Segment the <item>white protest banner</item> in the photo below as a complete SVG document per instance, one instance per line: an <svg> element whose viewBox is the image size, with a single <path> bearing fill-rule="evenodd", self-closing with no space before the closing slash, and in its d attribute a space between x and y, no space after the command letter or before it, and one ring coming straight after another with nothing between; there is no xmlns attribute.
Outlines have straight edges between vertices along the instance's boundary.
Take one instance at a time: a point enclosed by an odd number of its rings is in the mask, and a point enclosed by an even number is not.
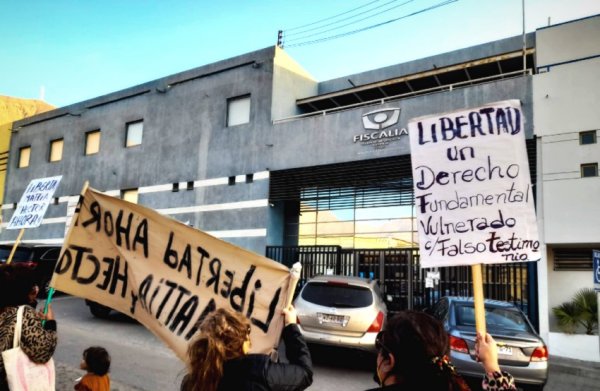
<svg viewBox="0 0 600 391"><path fill-rule="evenodd" d="M409 123L409 131L420 250L421 267L449 266L531 261L540 259L538 234L526 148L522 113L519 100L510 100L494 103L481 107L413 119Z"/></svg>
<svg viewBox="0 0 600 391"><path fill-rule="evenodd" d="M198 331L198 321L217 308L228 308L243 314L249 319L252 326L252 352L269 353L278 343L283 326L282 310L288 298L291 271L281 264L213 237L147 208L108 196L88 188L80 202L73 225L63 247L61 256L57 264L51 285L58 290L95 301L135 318L166 343L183 361L190 340Z"/></svg>
<svg viewBox="0 0 600 391"><path fill-rule="evenodd" d="M50 177L32 180L27 187L22 196L15 211L12 216L7 226L7 229L16 229L35 228L40 226L42 222L50 202L63 176Z"/></svg>

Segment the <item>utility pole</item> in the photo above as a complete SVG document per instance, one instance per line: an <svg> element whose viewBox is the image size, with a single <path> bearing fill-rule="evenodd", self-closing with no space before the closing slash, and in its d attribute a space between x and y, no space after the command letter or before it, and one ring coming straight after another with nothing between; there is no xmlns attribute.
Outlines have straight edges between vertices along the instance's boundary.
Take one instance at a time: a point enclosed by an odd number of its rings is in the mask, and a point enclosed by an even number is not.
<svg viewBox="0 0 600 391"><path fill-rule="evenodd" d="M279 47L283 49L283 32L282 30L278 30L277 45Z"/></svg>
<svg viewBox="0 0 600 391"><path fill-rule="evenodd" d="M525 0L522 0L522 25L523 25L522 29L523 49L523 70L525 76L526 70L526 37L525 16Z"/></svg>

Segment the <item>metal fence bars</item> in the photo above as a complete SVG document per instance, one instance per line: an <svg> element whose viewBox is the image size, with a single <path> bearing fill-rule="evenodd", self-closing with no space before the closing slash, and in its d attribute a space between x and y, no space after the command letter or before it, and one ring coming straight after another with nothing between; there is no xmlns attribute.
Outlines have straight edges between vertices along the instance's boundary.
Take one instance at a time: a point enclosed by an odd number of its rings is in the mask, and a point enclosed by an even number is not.
<svg viewBox="0 0 600 391"><path fill-rule="evenodd" d="M405 309L424 309L431 306L442 296L472 296L472 279L470 266L448 267L422 270L419 266L419 249L344 249L339 246L267 246L265 256L289 266L298 261L303 266L297 293L308 278L318 275L330 274L355 276L377 279L382 283L382 293L386 299L389 311L393 313ZM523 310L534 326L538 328L537 299L537 264L533 262L482 266L485 298L512 302Z"/></svg>

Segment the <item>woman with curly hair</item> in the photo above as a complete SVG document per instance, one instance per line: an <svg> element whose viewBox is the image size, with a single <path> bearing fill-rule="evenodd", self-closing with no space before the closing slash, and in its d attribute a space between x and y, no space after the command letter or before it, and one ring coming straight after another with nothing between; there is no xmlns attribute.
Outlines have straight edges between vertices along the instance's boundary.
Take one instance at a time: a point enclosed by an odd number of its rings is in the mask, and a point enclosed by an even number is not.
<svg viewBox="0 0 600 391"><path fill-rule="evenodd" d="M296 324L296 310L291 306L284 310L285 322L283 337L289 364L272 362L269 356L262 354L249 354L251 346L250 335L250 322L242 314L224 309L219 309L207 316L200 326L199 334L188 347L188 373L184 378L181 385L181 391L273 390L300 391L306 389L312 382L312 364L310 354Z"/></svg>
<svg viewBox="0 0 600 391"><path fill-rule="evenodd" d="M466 391L470 389L466 382L455 370L449 360L449 337L440 321L425 313L414 311L402 311L389 320L384 330L379 333L376 340L376 347L378 351L376 369L376 380L382 387L371 391L380 389L390 390ZM498 363L496 344L490 335L485 336L477 335L477 355L486 372L482 386L484 390L516 390L512 376L505 372L501 372Z"/></svg>

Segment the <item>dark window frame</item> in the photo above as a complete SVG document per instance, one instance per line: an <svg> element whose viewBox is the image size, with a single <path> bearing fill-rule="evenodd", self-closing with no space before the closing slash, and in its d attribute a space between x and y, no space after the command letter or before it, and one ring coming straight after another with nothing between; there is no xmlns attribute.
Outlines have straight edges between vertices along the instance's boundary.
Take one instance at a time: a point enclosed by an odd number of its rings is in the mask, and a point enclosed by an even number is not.
<svg viewBox="0 0 600 391"><path fill-rule="evenodd" d="M587 178L598 177L598 163L585 163L580 165L580 169L581 177L583 178ZM593 171L593 175L587 175L586 173L587 169L590 169L590 167Z"/></svg>
<svg viewBox="0 0 600 391"><path fill-rule="evenodd" d="M100 144L102 136L101 129L97 129L85 132L84 152L84 156L90 156L95 155L100 153ZM100 134L98 144L98 151L93 153L87 153L88 141L89 134L90 135L94 133L98 133Z"/></svg>
<svg viewBox="0 0 600 391"><path fill-rule="evenodd" d="M225 125L227 128L240 126L248 124L251 122L252 110L252 105L251 92L246 94L240 95L228 98L227 98L226 102ZM229 111L230 113L230 103L237 100L241 100L246 98L250 99L249 100L249 105L250 105L248 113L248 121L243 123L235 124L231 125L229 124L230 116Z"/></svg>
<svg viewBox="0 0 600 391"><path fill-rule="evenodd" d="M29 167L31 164L31 155L32 149L31 145L26 145L28 146L23 146L19 148L19 153L17 161L17 167L18 169L25 168ZM24 149L28 149L29 151L29 158L26 166L21 166L21 157Z"/></svg>
<svg viewBox="0 0 600 391"><path fill-rule="evenodd" d="M64 152L64 137L59 137L61 138L51 139L48 145L49 146L48 153L48 162L51 163L55 163L59 162L63 160ZM52 154L52 147L54 143L60 141L62 141L62 149L60 159L56 160L51 160Z"/></svg>
<svg viewBox="0 0 600 391"><path fill-rule="evenodd" d="M579 132L579 144L582 145L587 145L596 144L597 142L597 137L596 130L591 130L593 131L585 131ZM588 137L591 136L589 141L586 141L586 137Z"/></svg>
<svg viewBox="0 0 600 391"><path fill-rule="evenodd" d="M143 141L144 128L143 124L144 124L144 118L132 121L130 121L125 123L125 135L124 144L125 148L134 148L139 146L142 145ZM127 143L129 131L129 127L138 123L142 123L142 137L140 143L138 144L128 146Z"/></svg>

